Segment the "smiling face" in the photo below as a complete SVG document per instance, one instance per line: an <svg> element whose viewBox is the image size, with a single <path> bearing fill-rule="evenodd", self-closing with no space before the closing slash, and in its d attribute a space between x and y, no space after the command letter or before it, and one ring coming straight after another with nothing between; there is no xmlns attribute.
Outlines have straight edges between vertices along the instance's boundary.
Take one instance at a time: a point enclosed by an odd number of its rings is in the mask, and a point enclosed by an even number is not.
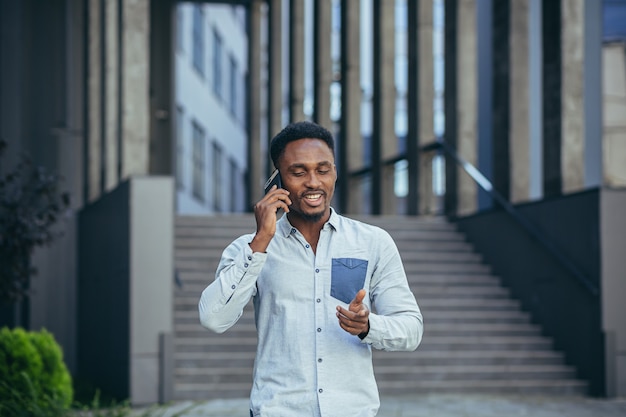
<svg viewBox="0 0 626 417"><path fill-rule="evenodd" d="M330 206L334 191L337 176L333 152L323 140L306 138L293 141L287 144L279 161L279 167L282 179L282 186L290 192L291 205L289 215L290 220L299 220L316 223L321 221L325 222L330 217Z"/></svg>

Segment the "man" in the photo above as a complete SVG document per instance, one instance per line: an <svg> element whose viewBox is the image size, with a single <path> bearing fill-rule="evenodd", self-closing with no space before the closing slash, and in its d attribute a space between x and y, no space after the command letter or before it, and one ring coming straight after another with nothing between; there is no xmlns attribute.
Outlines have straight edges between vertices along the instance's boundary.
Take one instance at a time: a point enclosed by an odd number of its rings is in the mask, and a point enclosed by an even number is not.
<svg viewBox="0 0 626 417"><path fill-rule="evenodd" d="M423 331L422 315L408 284L402 263L394 242L384 230L339 215L330 206L337 177L333 137L327 130L311 122L300 122L289 125L271 140L270 151L273 162L281 174L282 188L273 187L254 207L257 228L256 233L242 236L229 245L224 251L213 282L203 292L198 306L202 325L217 332L224 332L238 320L245 305L253 298L258 339L251 396L251 416L284 417L304 416L335 417L376 416L379 406L379 398L372 365L371 348L387 350L415 350L420 343ZM286 213L277 221L276 213L281 208Z"/></svg>

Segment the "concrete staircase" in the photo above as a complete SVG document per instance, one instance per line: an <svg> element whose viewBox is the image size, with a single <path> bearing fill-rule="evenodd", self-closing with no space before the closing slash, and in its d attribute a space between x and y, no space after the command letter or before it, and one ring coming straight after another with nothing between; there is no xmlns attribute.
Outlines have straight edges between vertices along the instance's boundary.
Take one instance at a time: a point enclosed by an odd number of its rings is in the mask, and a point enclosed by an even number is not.
<svg viewBox="0 0 626 417"><path fill-rule="evenodd" d="M529 317L490 271L462 234L442 218L364 217L360 220L383 227L394 237L403 259L410 284L425 317L425 332L422 344L415 352L374 352L375 371L381 395L400 395L437 392L546 394L551 395L585 395L588 384L576 378L575 369L564 364L563 354L554 350L551 339L542 336L540 327L531 323ZM217 335L201 327L198 319L197 304L201 291L212 280L222 251L236 236L256 230L252 215L197 217L180 216L176 221L176 266L182 285L175 293L175 399L202 400L216 398L247 397L250 392L256 340L253 310L250 302L241 320L225 334Z"/></svg>

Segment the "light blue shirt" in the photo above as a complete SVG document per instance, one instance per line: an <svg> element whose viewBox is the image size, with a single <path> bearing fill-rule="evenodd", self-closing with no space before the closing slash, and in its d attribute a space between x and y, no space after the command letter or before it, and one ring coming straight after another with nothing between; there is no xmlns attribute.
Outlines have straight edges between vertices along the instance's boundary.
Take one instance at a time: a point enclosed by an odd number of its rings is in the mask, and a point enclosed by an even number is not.
<svg viewBox="0 0 626 417"><path fill-rule="evenodd" d="M420 343L423 331L423 319L415 298L409 289L403 265L395 244L389 234L380 228L341 216L331 209L331 217L321 230L316 254L299 231L292 227L284 215L278 220L276 233L265 253L253 253L249 246L254 234L241 236L225 249L218 267L215 281L204 290L199 301L199 314L202 325L219 333L224 332L237 322L246 304L253 298L258 339L250 404L253 416L281 417L306 416L337 417L376 416L380 402L373 370L371 349L414 351ZM370 331L363 340L341 329L336 316L336 305L346 307L362 287L367 291L364 302L370 310Z"/></svg>

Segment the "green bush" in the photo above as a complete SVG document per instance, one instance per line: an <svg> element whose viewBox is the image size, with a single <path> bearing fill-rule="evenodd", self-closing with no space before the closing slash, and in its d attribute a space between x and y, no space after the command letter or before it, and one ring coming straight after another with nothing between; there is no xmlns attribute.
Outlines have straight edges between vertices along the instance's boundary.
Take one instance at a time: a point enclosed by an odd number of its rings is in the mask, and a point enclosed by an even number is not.
<svg viewBox="0 0 626 417"><path fill-rule="evenodd" d="M63 410L68 410L73 401L73 393L71 377L64 363L61 349L52 335L44 329L38 332L28 332L21 328L9 329L5 327L0 330L0 415L4 417L41 416L56 416L61 415Z"/></svg>

